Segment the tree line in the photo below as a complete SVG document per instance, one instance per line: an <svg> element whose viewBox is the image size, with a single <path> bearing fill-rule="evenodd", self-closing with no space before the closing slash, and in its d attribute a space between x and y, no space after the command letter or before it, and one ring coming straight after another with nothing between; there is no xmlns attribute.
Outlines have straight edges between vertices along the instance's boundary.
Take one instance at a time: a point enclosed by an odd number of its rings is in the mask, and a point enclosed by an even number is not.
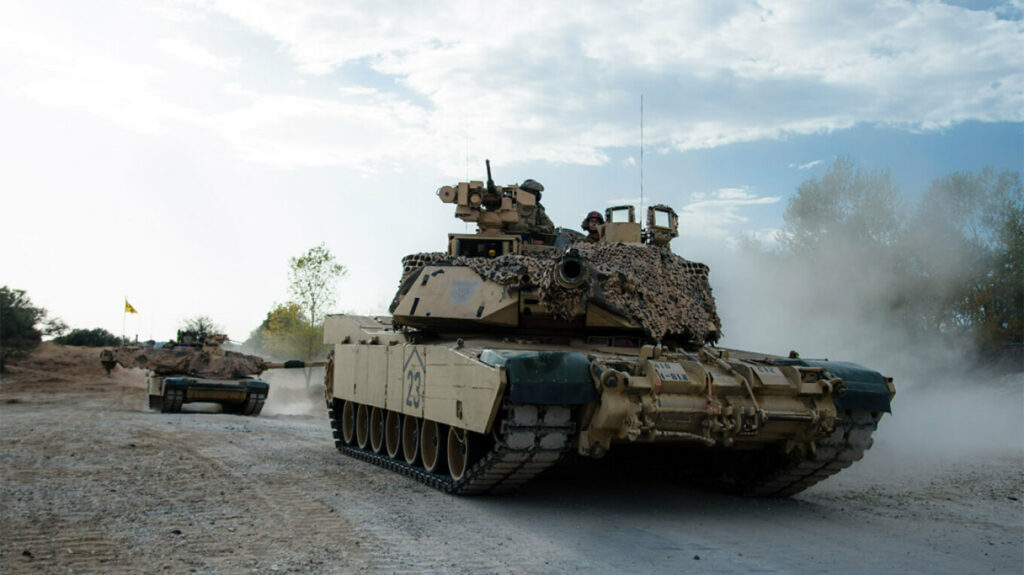
<svg viewBox="0 0 1024 575"><path fill-rule="evenodd" d="M771 260L783 274L803 274L807 283L823 286L813 297L815 305L838 309L857 305L856 313L881 315L911 337L938 337L961 347L966 344L984 355L1019 356L1024 336L1024 203L1020 173L987 168L978 172L955 172L934 182L913 202L893 184L889 170L862 170L851 158L839 157L821 178L812 178L801 183L787 205L777 247L767 248L747 239L746 251Z"/></svg>

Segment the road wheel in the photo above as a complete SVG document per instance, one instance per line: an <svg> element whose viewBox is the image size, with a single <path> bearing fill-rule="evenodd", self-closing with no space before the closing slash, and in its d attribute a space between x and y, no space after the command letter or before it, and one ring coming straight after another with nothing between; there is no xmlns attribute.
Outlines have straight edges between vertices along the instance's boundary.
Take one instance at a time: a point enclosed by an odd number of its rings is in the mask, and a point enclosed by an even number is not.
<svg viewBox="0 0 1024 575"><path fill-rule="evenodd" d="M413 415L405 415L402 426L402 454L406 463L410 465L415 465L419 462L420 454L421 420Z"/></svg>
<svg viewBox="0 0 1024 575"><path fill-rule="evenodd" d="M447 456L449 471L452 478L457 481L463 478L469 467L470 458L474 455L472 442L471 441L472 434L465 430L450 426L447 438Z"/></svg>
<svg viewBox="0 0 1024 575"><path fill-rule="evenodd" d="M341 437L344 444L351 445L355 442L356 436L356 418L357 404L350 401L342 401L343 405L341 409Z"/></svg>
<svg viewBox="0 0 1024 575"><path fill-rule="evenodd" d="M384 433L385 419L384 410L375 406L370 413L369 429L370 435L370 446L372 450L377 453L382 453L384 449Z"/></svg>
<svg viewBox="0 0 1024 575"><path fill-rule="evenodd" d="M368 449L370 442L369 440L370 432L369 418L370 420L369 408L363 404L359 404L356 414L356 438L358 447L362 449Z"/></svg>
<svg viewBox="0 0 1024 575"><path fill-rule="evenodd" d="M402 446L402 418L401 414L389 410L386 415L385 426L385 443L388 456L394 459L399 459Z"/></svg>
<svg viewBox="0 0 1024 575"><path fill-rule="evenodd" d="M423 420L420 437L420 452L423 465L426 470L431 473L445 473L446 469L446 449L447 427L430 420Z"/></svg>

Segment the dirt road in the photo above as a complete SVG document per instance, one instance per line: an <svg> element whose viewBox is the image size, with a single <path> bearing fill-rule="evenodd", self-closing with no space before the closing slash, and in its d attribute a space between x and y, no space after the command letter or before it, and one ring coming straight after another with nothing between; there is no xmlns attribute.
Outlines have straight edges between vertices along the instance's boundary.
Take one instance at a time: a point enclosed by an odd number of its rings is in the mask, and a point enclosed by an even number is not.
<svg viewBox="0 0 1024 575"><path fill-rule="evenodd" d="M95 360L95 351L48 347L35 359L16 367L0 384L0 573L636 573L1021 573L1024 565L1024 464L1016 450L941 458L916 456L882 433L863 462L790 501L744 499L660 482L570 481L544 477L513 496L462 498L447 496L362 462L345 458L334 450L318 389L305 391L303 384L272 380L271 396L263 415L253 418L206 412L161 415L146 411L143 373L118 370L108 379Z"/></svg>

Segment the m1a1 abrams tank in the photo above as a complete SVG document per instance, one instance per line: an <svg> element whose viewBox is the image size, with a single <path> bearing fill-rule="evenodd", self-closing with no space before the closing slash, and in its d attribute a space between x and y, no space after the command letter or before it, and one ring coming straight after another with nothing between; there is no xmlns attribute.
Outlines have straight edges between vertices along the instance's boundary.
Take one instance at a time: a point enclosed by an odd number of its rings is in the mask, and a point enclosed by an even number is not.
<svg viewBox="0 0 1024 575"><path fill-rule="evenodd" d="M587 457L632 465L647 463L750 495L787 496L809 487L861 458L883 413L889 412L894 390L891 379L853 363L776 356L715 347L721 329L705 265L684 260L668 249L678 225L674 210L664 205L649 208L644 228L630 207L610 208L596 243L564 232L539 244L530 236L502 232L517 217L516 203L534 199L517 186L495 187L488 168L488 179L439 189L440 200L456 205L456 217L479 226L476 234L449 234L446 252L408 255L390 317L330 316L325 323L325 343L334 345L326 380L327 405L339 451L401 473L446 492L462 494L507 492L570 455L583 468Z"/></svg>
<svg viewBox="0 0 1024 575"><path fill-rule="evenodd" d="M221 404L223 412L251 416L259 415L269 392L269 383L253 377L269 369L280 368L297 368L320 365L325 363L307 363L295 360L282 363L267 362L259 357L225 350L221 347L228 336L221 334L209 334L205 332L179 330L176 341L144 346L123 346L115 350L103 350L101 360L108 373L117 363L127 368L137 367L149 370L148 379L149 407L167 413L181 412L182 403L209 402Z"/></svg>

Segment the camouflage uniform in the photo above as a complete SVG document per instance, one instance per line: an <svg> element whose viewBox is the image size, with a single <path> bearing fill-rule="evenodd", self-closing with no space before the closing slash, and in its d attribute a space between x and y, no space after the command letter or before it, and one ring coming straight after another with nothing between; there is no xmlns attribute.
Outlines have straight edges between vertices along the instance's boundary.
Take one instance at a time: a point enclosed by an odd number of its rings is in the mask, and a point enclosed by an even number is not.
<svg viewBox="0 0 1024 575"><path fill-rule="evenodd" d="M543 185L531 179L527 179L520 186L521 190L532 193L536 199L536 206L526 206L517 203L516 207L519 217L519 221L505 226L505 231L510 233L536 235L536 234L549 235L554 235L554 224L547 216L543 207L540 203L542 193L544 189Z"/></svg>
<svg viewBox="0 0 1024 575"><path fill-rule="evenodd" d="M536 206L525 206L521 204L517 204L516 208L519 215L519 221L507 226L506 231L516 234L541 234L552 235L554 232L554 224L546 214L543 206L538 203Z"/></svg>

